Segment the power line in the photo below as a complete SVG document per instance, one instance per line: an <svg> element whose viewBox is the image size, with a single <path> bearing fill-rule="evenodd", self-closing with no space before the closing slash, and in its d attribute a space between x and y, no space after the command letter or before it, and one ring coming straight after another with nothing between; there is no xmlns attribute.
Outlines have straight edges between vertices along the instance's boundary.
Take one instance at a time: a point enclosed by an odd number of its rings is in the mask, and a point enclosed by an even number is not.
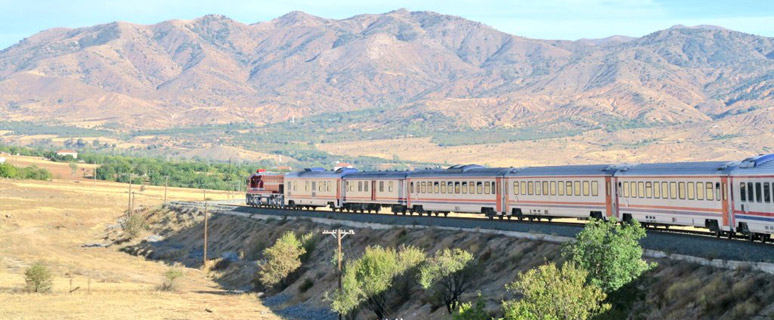
<svg viewBox="0 0 774 320"><path fill-rule="evenodd" d="M339 292L341 295L342 285L342 239L347 235L354 235L355 231L351 230L342 231L340 228L335 230L325 230L321 233L325 234L332 235L337 239L338 247L338 256L337 260L338 270L338 286ZM342 314L339 314L339 320L343 319L342 318Z"/></svg>

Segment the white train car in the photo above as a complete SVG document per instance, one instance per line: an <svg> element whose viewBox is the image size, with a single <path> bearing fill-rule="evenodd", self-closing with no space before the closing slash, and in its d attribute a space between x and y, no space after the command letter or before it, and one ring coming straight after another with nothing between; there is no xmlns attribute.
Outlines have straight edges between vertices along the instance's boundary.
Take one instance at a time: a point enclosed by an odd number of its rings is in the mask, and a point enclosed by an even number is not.
<svg viewBox="0 0 774 320"><path fill-rule="evenodd" d="M730 183L732 190L731 204L732 212L730 223L739 232L748 236L750 240L759 239L765 242L774 234L774 153L745 159L731 172Z"/></svg>
<svg viewBox="0 0 774 320"><path fill-rule="evenodd" d="M440 169L416 171L409 173L407 178L408 192L407 207L412 212L424 213L447 214L451 212L464 213L484 213L490 218L504 211L501 188L504 174L509 169L503 168L487 168L476 165L458 165L445 169Z"/></svg>
<svg viewBox="0 0 774 320"><path fill-rule="evenodd" d="M284 180L284 197L285 205L290 208L302 208L313 209L319 207L329 207L333 209L339 208L343 205L342 196L342 177L351 173L357 172L357 169L346 168L342 168L335 171L328 171L322 168L308 168L303 171L286 174Z"/></svg>
<svg viewBox="0 0 774 320"><path fill-rule="evenodd" d="M730 226L728 204L728 175L734 167L734 162L684 162L682 163L659 163L634 165L615 172L614 178L617 188L617 200L620 217L623 221L634 219L644 224L676 226L690 226L707 228L715 232L719 236L723 233L734 231Z"/></svg>
<svg viewBox="0 0 774 320"><path fill-rule="evenodd" d="M569 166L533 167L512 169L506 174L502 197L507 204L507 213L520 219L563 218L587 218L591 217L601 219L615 215L616 204L611 179L617 167L606 165L576 165Z"/></svg>
<svg viewBox="0 0 774 320"><path fill-rule="evenodd" d="M406 186L407 171L372 171L368 172L353 173L346 175L343 179L344 184L343 197L344 203L343 208L347 210L358 211L378 212L382 207L390 207L393 213L405 213L407 209Z"/></svg>

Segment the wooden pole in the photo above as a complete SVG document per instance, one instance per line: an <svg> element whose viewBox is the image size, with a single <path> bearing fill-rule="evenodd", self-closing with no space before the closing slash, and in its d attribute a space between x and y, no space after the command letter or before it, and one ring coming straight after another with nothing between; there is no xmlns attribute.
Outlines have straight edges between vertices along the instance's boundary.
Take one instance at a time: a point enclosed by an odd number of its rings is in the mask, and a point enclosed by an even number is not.
<svg viewBox="0 0 774 320"><path fill-rule="evenodd" d="M202 270L206 269L207 265L207 259L208 227L208 206L207 202L205 202L204 207L204 233L203 254L203 265Z"/></svg>
<svg viewBox="0 0 774 320"><path fill-rule="evenodd" d="M323 234L329 234L334 236L337 238L338 248L337 258L338 272L338 289L340 293L342 289L342 241L343 237L347 235L354 234L354 230L343 231L340 229L338 229L334 231L329 231L327 230L323 231ZM339 320L343 319L342 318L342 314L339 314Z"/></svg>
<svg viewBox="0 0 774 320"><path fill-rule="evenodd" d="M131 216L132 212L132 184L131 173L128 174L129 178L129 188L128 195L129 193L128 204L128 216Z"/></svg>

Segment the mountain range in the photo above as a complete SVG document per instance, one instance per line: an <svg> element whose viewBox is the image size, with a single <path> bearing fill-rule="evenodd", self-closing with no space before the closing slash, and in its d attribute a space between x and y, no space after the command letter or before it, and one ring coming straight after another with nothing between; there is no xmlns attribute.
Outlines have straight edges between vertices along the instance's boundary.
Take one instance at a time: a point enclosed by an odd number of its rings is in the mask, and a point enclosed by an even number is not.
<svg viewBox="0 0 774 320"><path fill-rule="evenodd" d="M120 131L172 128L239 122L260 126L306 118L378 109L380 116L342 124L338 131L360 126L434 126L434 117L457 130L488 130L541 128L542 132L684 125L722 126L725 120L770 132L774 125L774 39L711 26L688 27L679 25L637 38L620 36L572 41L531 39L505 33L481 23L432 12L412 12L402 9L383 14L366 14L336 21L295 11L270 21L247 25L216 14L192 20L173 20L150 25L117 22L76 29L46 29L0 52L0 116L8 120Z"/></svg>

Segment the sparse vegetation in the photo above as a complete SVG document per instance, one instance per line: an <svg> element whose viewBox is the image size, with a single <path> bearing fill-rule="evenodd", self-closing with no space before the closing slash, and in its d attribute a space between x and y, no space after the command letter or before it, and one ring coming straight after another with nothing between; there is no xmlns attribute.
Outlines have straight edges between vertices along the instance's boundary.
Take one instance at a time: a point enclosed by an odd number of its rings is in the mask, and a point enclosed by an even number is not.
<svg viewBox="0 0 774 320"><path fill-rule="evenodd" d="M51 180L51 174L47 169L38 168L34 166L22 168L19 168L7 163L2 163L0 166L0 178L24 179L41 180Z"/></svg>
<svg viewBox="0 0 774 320"><path fill-rule="evenodd" d="M565 263L560 269L553 264L547 264L520 274L516 281L506 286L506 288L521 295L522 299L503 302L504 320L545 319L585 320L604 312L611 307L607 304L602 304L606 296L603 290L594 284L587 284L587 272L572 263Z"/></svg>
<svg viewBox="0 0 774 320"><path fill-rule="evenodd" d="M419 281L423 288L430 290L432 296L441 300L450 314L456 309L461 295L472 287L473 281L475 278L477 269L471 253L458 248L452 249L447 248L437 252L435 256L427 260L420 268L420 277Z"/></svg>
<svg viewBox="0 0 774 320"><path fill-rule="evenodd" d="M25 287L28 293L43 293L51 291L53 281L53 277L48 267L43 262L36 262L25 270Z"/></svg>
<svg viewBox="0 0 774 320"><path fill-rule="evenodd" d="M140 235L140 233L146 230L147 226L145 217L140 213L130 214L123 222L123 228L126 235L128 239L134 239Z"/></svg>
<svg viewBox="0 0 774 320"><path fill-rule="evenodd" d="M480 291L472 304L471 302L461 303L458 310L453 315L452 320L487 320L492 319L490 315L486 312L485 307L485 303Z"/></svg>
<svg viewBox="0 0 774 320"><path fill-rule="evenodd" d="M595 220L591 221L576 237L576 241L568 244L564 250L564 254L579 267L589 272L589 283L600 287L607 293L614 291L638 277L647 270L655 266L655 264L649 264L642 259L642 249L638 241L646 236L645 230L635 219L630 223L619 224L614 217L607 221Z"/></svg>
<svg viewBox="0 0 774 320"><path fill-rule="evenodd" d="M176 280L184 275L183 271L178 268L172 267L163 273L164 281L160 287L162 291L173 291L177 290Z"/></svg>
<svg viewBox="0 0 774 320"><path fill-rule="evenodd" d="M274 245L264 250L263 254L265 259L264 263L260 264L260 269L258 272L258 277L261 284L268 288L274 287L282 282L290 274L301 266L301 257L306 251L303 247L303 243L297 239L296 235L292 232L288 231L277 240Z"/></svg>

